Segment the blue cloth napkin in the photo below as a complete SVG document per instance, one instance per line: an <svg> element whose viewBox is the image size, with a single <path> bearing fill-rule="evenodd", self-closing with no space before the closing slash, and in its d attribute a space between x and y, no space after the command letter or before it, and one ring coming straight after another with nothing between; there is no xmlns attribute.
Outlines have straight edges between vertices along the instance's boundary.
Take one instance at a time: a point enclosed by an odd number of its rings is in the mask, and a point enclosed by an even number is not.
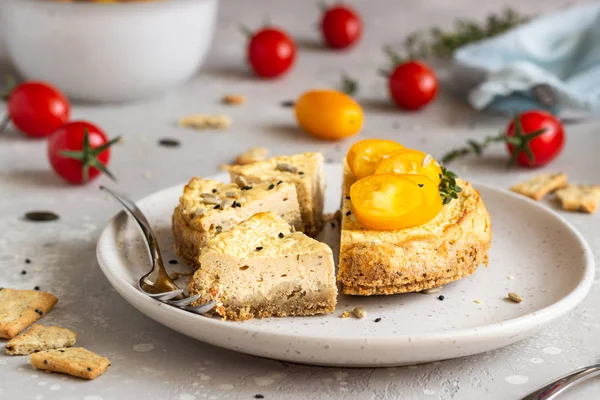
<svg viewBox="0 0 600 400"><path fill-rule="evenodd" d="M575 7L538 17L525 24L498 36L462 47L455 52L454 59L460 65L486 70L486 79L468 93L468 101L477 109L492 108L511 113L524 111L533 108L545 108L557 114L566 109L571 109L600 114L600 2ZM532 94L531 89L540 84L550 85L556 101L554 105L546 107Z"/></svg>

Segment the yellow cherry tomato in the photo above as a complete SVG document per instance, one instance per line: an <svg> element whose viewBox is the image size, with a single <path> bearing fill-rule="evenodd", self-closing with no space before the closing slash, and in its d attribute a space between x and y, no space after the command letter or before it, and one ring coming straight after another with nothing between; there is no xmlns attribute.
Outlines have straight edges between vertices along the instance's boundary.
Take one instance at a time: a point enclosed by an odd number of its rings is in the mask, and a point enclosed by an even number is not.
<svg viewBox="0 0 600 400"><path fill-rule="evenodd" d="M387 230L400 229L414 226L420 223L420 210L424 201L423 191L415 182L402 176L391 174L381 174L366 177L355 182L350 189L350 195L354 214L361 223L370 228L380 230Z"/></svg>
<svg viewBox="0 0 600 400"><path fill-rule="evenodd" d="M349 96L341 92L333 90L314 90L305 93L298 99L295 105L295 112L297 121L304 131L318 138L325 140L339 140L356 134L361 130L364 118L363 111L359 104Z"/></svg>
<svg viewBox="0 0 600 400"><path fill-rule="evenodd" d="M398 176L406 178L416 183L421 188L424 200L419 211L419 223L415 225L422 225L434 219L439 213L443 207L442 200L438 187L439 183L424 175L416 174L403 174Z"/></svg>
<svg viewBox="0 0 600 400"><path fill-rule="evenodd" d="M348 166L357 179L360 179L373 174L378 163L382 157L386 154L397 150L404 149L404 146L392 140L376 139L366 139L355 143L348 151L346 159Z"/></svg>
<svg viewBox="0 0 600 400"><path fill-rule="evenodd" d="M386 157L381 159L375 170L375 174L419 174L427 176L435 182L439 184L440 180L441 168L438 162L429 155L420 151L412 149L403 149L387 154Z"/></svg>

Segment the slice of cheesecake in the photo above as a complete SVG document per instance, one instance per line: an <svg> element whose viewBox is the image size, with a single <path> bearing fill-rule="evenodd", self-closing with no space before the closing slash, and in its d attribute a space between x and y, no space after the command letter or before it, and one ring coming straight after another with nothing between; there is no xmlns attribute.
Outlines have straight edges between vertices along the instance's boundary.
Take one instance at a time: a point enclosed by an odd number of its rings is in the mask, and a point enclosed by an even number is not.
<svg viewBox="0 0 600 400"><path fill-rule="evenodd" d="M190 265L198 267L198 258L200 251L206 244L211 237L221 232L228 231L239 223L260 212L270 211L278 215L297 229L303 228L295 185L285 182L280 184L264 183L248 185L227 184L212 180L195 177L184 188L179 204L175 209L172 220L172 227L177 251Z"/></svg>
<svg viewBox="0 0 600 400"><path fill-rule="evenodd" d="M337 279L341 293L353 295L377 295L419 291L439 286L462 278L471 274L483 263L487 263L487 255L492 239L490 216L479 194L469 182L457 180L462 189L457 199L443 206L441 212L431 221L421 226L396 230L373 230L361 224L353 215L352 202L349 195L351 186L356 180L346 165L344 172L342 210L342 224L339 265Z"/></svg>
<svg viewBox="0 0 600 400"><path fill-rule="evenodd" d="M273 183L284 182L293 183L296 187L303 223L303 232L314 237L320 232L323 222L324 193L325 189L325 179L323 170L324 158L321 153L305 153L297 155L277 157L246 165L236 165L228 168L232 181L236 182L241 178L252 184L260 182L269 182Z"/></svg>
<svg viewBox="0 0 600 400"><path fill-rule="evenodd" d="M313 315L332 312L336 304L337 292L332 251L327 245L310 238L301 232L293 232L286 221L272 213L259 213L233 228L210 239L200 255L201 268L196 271L189 282L190 294L200 294L199 304L216 299L217 305L213 311L225 319L240 320L255 318Z"/></svg>

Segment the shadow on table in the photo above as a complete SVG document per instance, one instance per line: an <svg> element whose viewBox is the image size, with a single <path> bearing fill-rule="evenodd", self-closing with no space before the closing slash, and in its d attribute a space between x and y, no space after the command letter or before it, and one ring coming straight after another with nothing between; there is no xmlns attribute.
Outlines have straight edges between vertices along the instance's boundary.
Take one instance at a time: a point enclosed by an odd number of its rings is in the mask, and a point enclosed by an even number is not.
<svg viewBox="0 0 600 400"><path fill-rule="evenodd" d="M46 188L56 188L65 187L65 183L48 168L44 170L25 170L6 172L0 172L0 182L2 182L2 186L9 184L21 187L41 189Z"/></svg>
<svg viewBox="0 0 600 400"><path fill-rule="evenodd" d="M257 79L256 78L249 69L241 65L223 65L221 66L207 67L200 72L204 75L224 79L236 82L245 81L249 82Z"/></svg>

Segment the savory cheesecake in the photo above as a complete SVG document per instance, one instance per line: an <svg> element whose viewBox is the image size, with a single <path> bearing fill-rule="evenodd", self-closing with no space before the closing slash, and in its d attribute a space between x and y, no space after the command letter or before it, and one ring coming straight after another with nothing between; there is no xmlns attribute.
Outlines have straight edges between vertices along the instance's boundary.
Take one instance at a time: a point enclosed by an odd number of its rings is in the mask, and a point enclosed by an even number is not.
<svg viewBox="0 0 600 400"><path fill-rule="evenodd" d="M313 315L332 312L336 304L337 290L335 280L334 262L331 249L325 244L317 241L300 232L294 232L286 221L273 213L258 213L226 232L221 233L210 239L200 255L201 268L195 272L189 283L189 294L200 294L199 304L214 300L218 302L213 312L226 319L235 320L244 320L255 318Z"/></svg>
<svg viewBox="0 0 600 400"><path fill-rule="evenodd" d="M299 155L277 157L246 165L237 165L228 167L232 182L235 182L241 178L252 184L263 182L275 183L288 182L295 185L303 223L303 232L310 236L315 236L320 232L323 222L323 216L325 181L323 169L324 159L322 153L304 153Z"/></svg>
<svg viewBox="0 0 600 400"><path fill-rule="evenodd" d="M342 224L339 265L337 278L340 291L345 294L356 295L375 295L414 292L439 286L462 278L473 273L483 263L487 263L487 254L491 244L491 226L489 214L478 192L467 181L457 180L462 189L457 198L446 204L435 218L426 224L415 227L395 230L374 230L365 226L354 217L350 194L350 187L356 180L346 165L344 170L342 208Z"/></svg>
<svg viewBox="0 0 600 400"><path fill-rule="evenodd" d="M175 209L172 220L172 227L177 251L186 262L193 266L199 267L198 257L201 250L212 236L228 230L257 213L270 211L281 217L287 223L298 229L303 228L295 185L286 182L249 184L247 182L236 184L227 184L212 180L195 177L185 186L178 205Z"/></svg>

